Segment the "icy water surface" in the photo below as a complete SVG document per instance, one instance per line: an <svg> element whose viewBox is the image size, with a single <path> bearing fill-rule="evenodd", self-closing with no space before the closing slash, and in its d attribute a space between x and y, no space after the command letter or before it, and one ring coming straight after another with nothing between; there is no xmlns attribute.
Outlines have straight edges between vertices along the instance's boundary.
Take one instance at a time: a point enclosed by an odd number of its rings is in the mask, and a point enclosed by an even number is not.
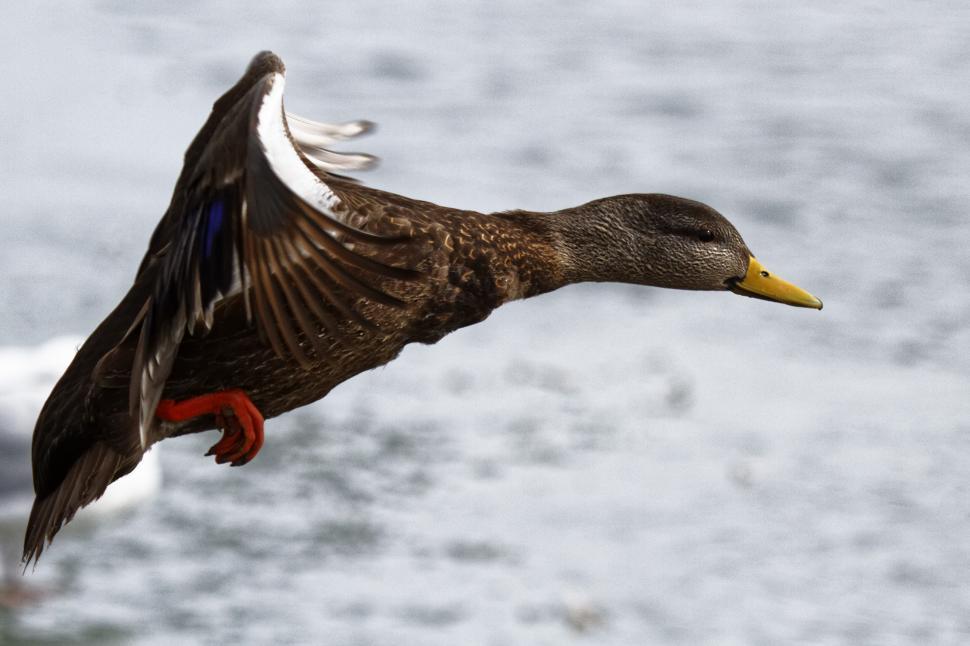
<svg viewBox="0 0 970 646"><path fill-rule="evenodd" d="M42 604L0 613L0 644L280 643L369 645L646 644L966 644L970 638L970 392L967 189L970 172L970 8L964 3L775 3L751 1L722 3L417 2L404 8L386 3L100 3L4 5L0 26L5 101L0 102L0 215L5 239L0 261L0 343L26 345L67 333L87 334L125 292L180 168L180 156L215 100L260 48L277 50L288 64L287 107L314 119L375 119L382 129L360 145L384 161L365 181L392 191L476 210L563 208L608 194L659 191L702 199L728 215L767 267L824 298L822 313L723 295L586 284L514 305L432 347L411 347L393 364L345 383L323 402L269 422L267 445L252 465L230 470L201 457L215 436L183 438L160 447L166 484L154 502L97 529L60 536L29 581L51 591Z"/></svg>

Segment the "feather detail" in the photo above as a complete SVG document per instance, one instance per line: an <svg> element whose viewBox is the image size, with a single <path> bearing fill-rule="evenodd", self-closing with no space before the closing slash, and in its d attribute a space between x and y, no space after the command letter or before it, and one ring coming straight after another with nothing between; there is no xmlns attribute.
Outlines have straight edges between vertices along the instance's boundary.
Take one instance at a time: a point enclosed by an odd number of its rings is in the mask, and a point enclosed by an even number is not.
<svg viewBox="0 0 970 646"><path fill-rule="evenodd" d="M334 124L314 121L289 112L284 112L294 138L300 146L325 146L372 132L376 127L376 123L366 120L357 120L338 124Z"/></svg>
<svg viewBox="0 0 970 646"><path fill-rule="evenodd" d="M124 471L124 457L113 449L100 442L91 446L71 467L66 476L56 489L45 497L35 499L30 515L24 541L23 559L25 568L38 559L43 551L64 524L70 521L79 509L99 498L114 479Z"/></svg>

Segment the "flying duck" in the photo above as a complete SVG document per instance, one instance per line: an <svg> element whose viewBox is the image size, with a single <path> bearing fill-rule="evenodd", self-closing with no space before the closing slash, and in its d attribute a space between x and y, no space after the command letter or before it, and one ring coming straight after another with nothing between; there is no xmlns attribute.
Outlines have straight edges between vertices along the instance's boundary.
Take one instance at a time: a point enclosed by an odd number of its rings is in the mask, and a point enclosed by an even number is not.
<svg viewBox="0 0 970 646"><path fill-rule="evenodd" d="M223 434L209 452L218 464L245 465L262 448L264 420L322 398L335 386L357 374L389 362L409 343L434 343L456 329L484 320L499 305L582 281L619 282L689 290L723 291L821 310L818 298L768 272L750 251L735 228L714 209L696 201L662 194L624 194L549 213L518 211L487 214L445 207L369 188L341 174L372 165L371 155L332 152L331 145L369 130L369 121L329 124L301 118L284 110L284 63L274 53L262 52L253 59L241 79L215 102L207 121L190 145L168 209L156 227L131 289L85 342L49 396L36 423L32 446L34 501L25 538L23 559L30 564L78 509L100 497L110 483L132 471L152 444L167 438L218 428Z"/></svg>

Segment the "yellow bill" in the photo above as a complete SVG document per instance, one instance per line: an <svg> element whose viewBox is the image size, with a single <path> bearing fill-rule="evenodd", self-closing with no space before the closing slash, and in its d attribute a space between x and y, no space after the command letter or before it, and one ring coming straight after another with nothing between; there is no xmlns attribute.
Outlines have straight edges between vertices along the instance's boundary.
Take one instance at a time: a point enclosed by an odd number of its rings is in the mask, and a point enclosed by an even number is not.
<svg viewBox="0 0 970 646"><path fill-rule="evenodd" d="M734 282L729 286L730 291L741 295L773 301L799 307L811 308L821 310L823 306L822 301L806 291L768 272L764 267L755 257L751 256L746 274L742 280Z"/></svg>

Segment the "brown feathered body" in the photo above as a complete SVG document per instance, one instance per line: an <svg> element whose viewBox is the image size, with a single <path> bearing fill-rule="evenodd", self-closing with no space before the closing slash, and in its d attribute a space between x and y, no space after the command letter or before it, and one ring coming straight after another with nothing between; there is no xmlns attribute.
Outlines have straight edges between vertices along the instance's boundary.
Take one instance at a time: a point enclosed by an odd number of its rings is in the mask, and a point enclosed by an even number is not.
<svg viewBox="0 0 970 646"><path fill-rule="evenodd" d="M386 306L360 297L353 305L372 325L365 327L344 319L337 334L322 325L317 328L319 353L311 350L305 335L295 332L313 365L308 369L290 357L278 355L248 320L242 293L217 305L211 332L183 338L163 396L177 400L229 388L241 388L267 419L323 398L332 388L353 376L392 361L409 342L434 343L453 330L481 321L503 302L547 291L562 283L562 273L543 218L520 213L485 214L448 208L372 189L353 182L328 177L328 181L360 229L377 233L406 233L412 242L383 253L383 261L414 268L424 276L419 281L400 281L374 276L373 282L405 303L403 307ZM27 535L27 546L39 546L65 509L81 507L102 493L94 484L85 491L85 482L113 481L133 470L144 452L133 436L128 393L137 338L127 333L155 279L150 268L144 269L124 299L86 341L48 399L38 420L38 428L58 427L58 433L35 433L33 450L35 490L38 502L31 517L35 532ZM157 439L217 428L211 416L179 424L162 424ZM71 488L59 488L70 474L79 482ZM110 365L94 366L112 350Z"/></svg>

